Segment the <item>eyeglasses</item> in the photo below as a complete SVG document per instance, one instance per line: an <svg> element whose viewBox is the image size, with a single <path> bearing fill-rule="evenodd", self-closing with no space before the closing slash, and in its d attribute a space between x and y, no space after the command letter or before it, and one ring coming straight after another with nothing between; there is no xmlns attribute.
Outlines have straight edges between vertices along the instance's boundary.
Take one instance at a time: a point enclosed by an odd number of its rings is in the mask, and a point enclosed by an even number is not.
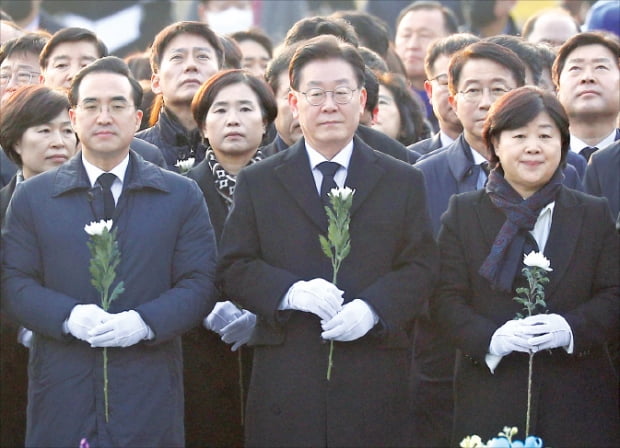
<svg viewBox="0 0 620 448"><path fill-rule="evenodd" d="M14 72L10 72L6 71L0 73L0 85L7 85L13 77L15 79L17 85L26 85L31 84L33 77L41 75L37 72L20 71Z"/></svg>
<svg viewBox="0 0 620 448"><path fill-rule="evenodd" d="M120 116L134 107L125 101L113 101L106 105L105 103L101 103L94 101L90 101L76 105L83 111L85 115L90 116L96 116L102 113L105 106L109 115L116 116Z"/></svg>
<svg viewBox="0 0 620 448"><path fill-rule="evenodd" d="M479 102L483 96L484 90L488 91L491 98L494 101L498 99L506 93L510 91L511 89L501 86L489 88L489 87L480 88L476 87L471 87L464 91L459 91L458 94L462 96L466 101L474 103L475 102Z"/></svg>
<svg viewBox="0 0 620 448"><path fill-rule="evenodd" d="M335 103L340 104L347 104L352 100L353 94L357 89L353 89L346 87L339 87L333 90L325 90L321 88L312 88L305 92L301 92L305 97L308 103L313 106L318 106L323 104L326 100L328 92L329 94L330 92Z"/></svg>
<svg viewBox="0 0 620 448"><path fill-rule="evenodd" d="M448 84L448 75L446 74L440 74L435 77L428 80L431 81L435 81L441 86L447 86Z"/></svg>

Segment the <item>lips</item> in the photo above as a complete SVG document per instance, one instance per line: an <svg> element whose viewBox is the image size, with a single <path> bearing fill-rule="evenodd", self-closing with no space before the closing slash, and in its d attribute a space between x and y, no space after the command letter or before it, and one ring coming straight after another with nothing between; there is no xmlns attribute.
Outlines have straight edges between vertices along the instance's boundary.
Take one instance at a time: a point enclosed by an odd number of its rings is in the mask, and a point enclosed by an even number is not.
<svg viewBox="0 0 620 448"><path fill-rule="evenodd" d="M94 136L101 137L107 137L115 135L113 134L115 133L111 130L100 130L94 132Z"/></svg>
<svg viewBox="0 0 620 448"><path fill-rule="evenodd" d="M46 157L46 159L52 162L57 164L61 164L68 160L68 157L65 155L51 155L53 156Z"/></svg>
<svg viewBox="0 0 620 448"><path fill-rule="evenodd" d="M181 85L183 86L186 85L196 85L200 86L202 83L200 80L196 79L189 79L182 81Z"/></svg>
<svg viewBox="0 0 620 448"><path fill-rule="evenodd" d="M241 138L245 136L241 133L236 132L233 132L225 134L225 138Z"/></svg>
<svg viewBox="0 0 620 448"><path fill-rule="evenodd" d="M597 91L593 90L584 90L580 92L579 92L577 96L579 97L591 94L594 95L599 95L601 94Z"/></svg>

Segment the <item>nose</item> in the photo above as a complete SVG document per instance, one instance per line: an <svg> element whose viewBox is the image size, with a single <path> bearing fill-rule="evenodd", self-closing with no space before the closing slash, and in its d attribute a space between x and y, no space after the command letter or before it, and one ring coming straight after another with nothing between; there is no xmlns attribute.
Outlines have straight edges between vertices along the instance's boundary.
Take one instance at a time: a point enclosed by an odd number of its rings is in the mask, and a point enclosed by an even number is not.
<svg viewBox="0 0 620 448"><path fill-rule="evenodd" d="M586 65L583 69L582 71L581 78L580 82L584 83L585 82L592 82L594 78L594 74L593 69L590 65Z"/></svg>
<svg viewBox="0 0 620 448"><path fill-rule="evenodd" d="M60 129L53 132L52 131L50 146L54 148L60 148L65 146L65 142L63 138L62 132Z"/></svg>
<svg viewBox="0 0 620 448"><path fill-rule="evenodd" d="M228 112L226 116L226 125L229 126L235 126L239 125L239 121L238 112L235 110L231 108Z"/></svg>
<svg viewBox="0 0 620 448"><path fill-rule="evenodd" d="M112 121L112 117L110 111L109 106L105 105L101 105L99 110L97 114L97 123L108 123Z"/></svg>
<svg viewBox="0 0 620 448"><path fill-rule="evenodd" d="M493 95L492 97L491 93L490 89L486 87L482 89L481 99L480 97L479 107L485 109L489 109L492 104L494 101Z"/></svg>
<svg viewBox="0 0 620 448"><path fill-rule="evenodd" d="M332 91L326 91L325 94L325 100L321 106L324 109L329 109L327 110L335 109L337 108L337 104L335 101L334 96L334 92Z"/></svg>

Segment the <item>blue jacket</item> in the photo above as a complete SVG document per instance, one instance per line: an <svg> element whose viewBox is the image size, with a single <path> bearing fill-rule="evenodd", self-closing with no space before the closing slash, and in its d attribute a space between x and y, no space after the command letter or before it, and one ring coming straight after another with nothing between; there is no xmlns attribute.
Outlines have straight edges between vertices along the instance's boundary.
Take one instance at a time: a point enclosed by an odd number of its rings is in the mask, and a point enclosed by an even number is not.
<svg viewBox="0 0 620 448"><path fill-rule="evenodd" d="M116 280L124 280L125 290L110 306L111 314L134 308L154 333L155 339L126 348L108 348L110 421L105 424L103 394L102 349L93 349L86 343L62 332L63 323L75 305L82 303L100 304L99 294L90 283L88 237L83 226L101 217L96 202L101 190L92 189L79 154L61 167L41 174L18 186L8 209L2 236L3 256L3 305L18 322L34 332L29 364L28 426L26 440L27 446L78 446L81 438L86 437L92 446L184 446L181 335L199 323L215 304L214 274L216 251L214 237L203 195L195 182L150 164L131 151L123 189L113 216L121 257Z"/></svg>
<svg viewBox="0 0 620 448"><path fill-rule="evenodd" d="M178 160L185 160L191 157L194 157L196 165L204 159L207 147L205 145L198 129L195 129L190 131L186 130L173 113L164 107L159 115L159 119L155 125L136 134L137 137L155 145L160 148L165 160L168 169L173 171L178 172L178 168L175 166Z"/></svg>

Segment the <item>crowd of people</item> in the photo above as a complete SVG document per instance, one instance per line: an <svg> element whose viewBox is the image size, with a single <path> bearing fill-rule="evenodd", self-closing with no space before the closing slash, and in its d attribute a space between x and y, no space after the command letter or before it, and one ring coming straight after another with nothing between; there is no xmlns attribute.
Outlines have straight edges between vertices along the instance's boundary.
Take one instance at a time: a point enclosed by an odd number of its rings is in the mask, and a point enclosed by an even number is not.
<svg viewBox="0 0 620 448"><path fill-rule="evenodd" d="M455 446L472 433L487 441L508 425L542 438L546 446L615 446L620 438L620 9L618 1L558 1L554 8L537 8L520 24L511 16L517 0L280 2L193 0L183 20L173 21L172 2L105 2L98 13L84 1L75 11L61 1L3 2L0 41L0 204L2 235L0 446L241 446L426 447ZM95 246L84 226L106 220L120 257L104 273L120 294L107 304L96 287ZM523 319L516 295L525 288L524 255L539 251L551 264L537 312ZM346 221L346 249L335 265L319 235L333 239ZM337 222L335 189L354 196L345 220Z"/></svg>

